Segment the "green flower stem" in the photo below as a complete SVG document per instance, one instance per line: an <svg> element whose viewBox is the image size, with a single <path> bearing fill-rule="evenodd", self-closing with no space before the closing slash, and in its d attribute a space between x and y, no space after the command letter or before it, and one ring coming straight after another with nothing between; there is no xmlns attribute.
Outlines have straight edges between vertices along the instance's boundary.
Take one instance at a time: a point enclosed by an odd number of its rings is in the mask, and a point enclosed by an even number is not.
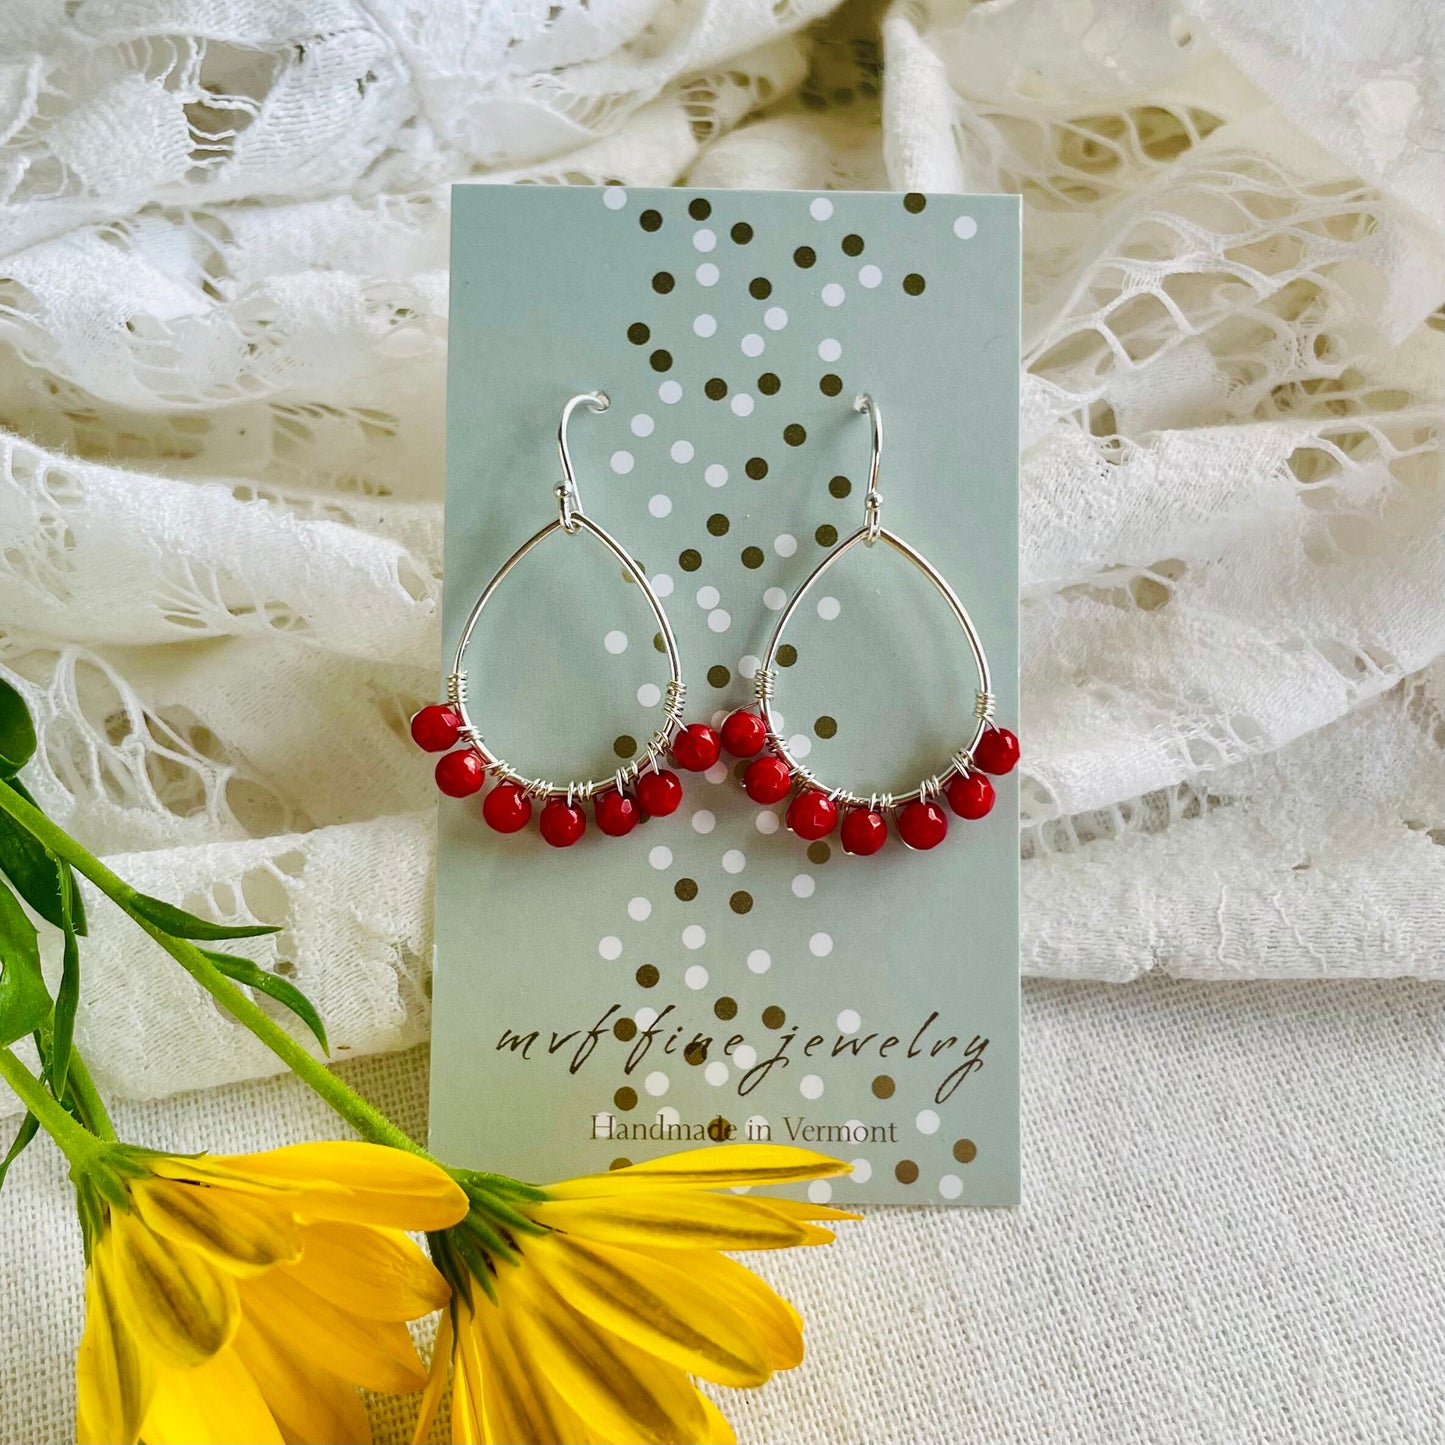
<svg viewBox="0 0 1445 1445"><path fill-rule="evenodd" d="M92 1162L104 1145L74 1120L8 1047L0 1047L0 1075L66 1155L72 1165L82 1168Z"/></svg>
<svg viewBox="0 0 1445 1445"><path fill-rule="evenodd" d="M218 1004L249 1030L366 1139L429 1157L410 1137L332 1073L215 967L193 943L170 935L135 912L133 902L139 893L11 788L0 788L0 808L60 859L64 860L134 919ZM76 1133L85 1134L46 1094L45 1099ZM33 1103L30 1107L50 1133L61 1138ZM14 1065L30 1077L17 1060Z"/></svg>

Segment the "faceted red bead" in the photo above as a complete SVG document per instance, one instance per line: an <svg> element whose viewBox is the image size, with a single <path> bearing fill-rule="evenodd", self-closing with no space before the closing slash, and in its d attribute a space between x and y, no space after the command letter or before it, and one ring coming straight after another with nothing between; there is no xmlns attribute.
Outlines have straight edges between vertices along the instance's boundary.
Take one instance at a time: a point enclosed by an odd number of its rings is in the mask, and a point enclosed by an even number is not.
<svg viewBox="0 0 1445 1445"><path fill-rule="evenodd" d="M581 809L559 797L550 799L542 808L539 821L539 830L544 840L550 845L558 848L569 847L581 838L586 828L585 815Z"/></svg>
<svg viewBox="0 0 1445 1445"><path fill-rule="evenodd" d="M640 820L641 814L638 804L631 796L610 789L596 796L594 807L595 818L599 829L606 836L619 837L630 833Z"/></svg>
<svg viewBox="0 0 1445 1445"><path fill-rule="evenodd" d="M505 834L515 833L525 826L531 818L532 810L531 799L525 790L513 783L508 782L500 784L489 792L482 804L482 812L485 822L495 831Z"/></svg>
<svg viewBox="0 0 1445 1445"><path fill-rule="evenodd" d="M744 772L743 781L744 790L754 802L764 805L770 805L781 801L791 791L792 779L789 769L779 758L770 755L758 759L751 763Z"/></svg>
<svg viewBox="0 0 1445 1445"><path fill-rule="evenodd" d="M995 789L987 777L980 773L974 772L967 775L957 775L951 779L946 788L946 796L953 811L961 817L971 820L981 819L989 813L994 805L996 797Z"/></svg>
<svg viewBox="0 0 1445 1445"><path fill-rule="evenodd" d="M847 812L843 819L840 834L841 845L846 853L859 856L869 856L880 850L887 840L887 825L883 815L869 808L857 807Z"/></svg>
<svg viewBox="0 0 1445 1445"><path fill-rule="evenodd" d="M411 737L418 746L427 752L444 752L456 745L462 724L460 716L452 707L442 704L434 704L423 708L414 715L410 724Z"/></svg>
<svg viewBox="0 0 1445 1445"><path fill-rule="evenodd" d="M1010 730L992 727L986 731L973 750L974 763L981 769L995 775L1004 775L1012 771L1019 761L1020 751L1018 739Z"/></svg>
<svg viewBox="0 0 1445 1445"><path fill-rule="evenodd" d="M695 723L686 726L675 736L672 746L672 758L679 766L690 771L704 771L718 761L721 748L721 741L716 730L706 724Z"/></svg>
<svg viewBox="0 0 1445 1445"><path fill-rule="evenodd" d="M901 840L910 848L922 851L935 847L946 837L948 830L947 814L937 804L916 799L904 807L898 815L896 824Z"/></svg>
<svg viewBox="0 0 1445 1445"><path fill-rule="evenodd" d="M724 720L721 730L721 744L731 756L741 758L752 758L760 752L767 739L767 726L759 715L746 709L737 709Z"/></svg>
<svg viewBox="0 0 1445 1445"><path fill-rule="evenodd" d="M438 788L446 795L458 798L469 796L481 789L485 780L485 768L479 756L470 749L449 753L440 759L436 766L435 777Z"/></svg>
<svg viewBox="0 0 1445 1445"><path fill-rule="evenodd" d="M810 789L799 794L789 806L786 817L787 827L798 836L809 841L819 839L832 832L838 821L838 809L833 799L821 791Z"/></svg>
<svg viewBox="0 0 1445 1445"><path fill-rule="evenodd" d="M637 800L643 812L650 817L668 816L679 808L683 795L683 788L676 774L668 770L643 773L636 781Z"/></svg>

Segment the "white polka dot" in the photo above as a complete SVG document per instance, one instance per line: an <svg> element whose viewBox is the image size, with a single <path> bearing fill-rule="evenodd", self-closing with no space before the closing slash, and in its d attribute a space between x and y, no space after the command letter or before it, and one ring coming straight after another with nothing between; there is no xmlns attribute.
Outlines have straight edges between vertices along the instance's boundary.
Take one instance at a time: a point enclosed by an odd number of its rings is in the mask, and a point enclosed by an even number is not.
<svg viewBox="0 0 1445 1445"><path fill-rule="evenodd" d="M623 209L627 202L627 194L624 188L617 186L605 186L603 190L603 203L608 209L615 210Z"/></svg>
<svg viewBox="0 0 1445 1445"><path fill-rule="evenodd" d="M800 1080L799 1087L800 1094L806 1099L815 1100L821 1097L824 1092L824 1083L820 1075L810 1074L805 1076Z"/></svg>
<svg viewBox="0 0 1445 1445"><path fill-rule="evenodd" d="M645 921L650 917L652 910L652 905L649 899L639 896L632 898L629 902L627 911L629 916L633 921L640 922Z"/></svg>
<svg viewBox="0 0 1445 1445"><path fill-rule="evenodd" d="M682 933L682 940L684 947L694 951L702 947L706 941L706 931L701 925L693 924L687 926Z"/></svg>
<svg viewBox="0 0 1445 1445"><path fill-rule="evenodd" d="M840 342L832 338L827 338L818 345L817 352L819 358L827 362L837 361L842 356L842 348Z"/></svg>
<svg viewBox="0 0 1445 1445"><path fill-rule="evenodd" d="M934 1110L926 1109L918 1113L915 1122L919 1132L925 1135L931 1135L936 1133L940 1126L940 1117Z"/></svg>
<svg viewBox="0 0 1445 1445"><path fill-rule="evenodd" d="M765 348L765 340L760 334L750 333L741 338L740 347L744 354L750 357L756 357L762 354Z"/></svg>
<svg viewBox="0 0 1445 1445"><path fill-rule="evenodd" d="M670 1106L663 1106L657 1110L657 1120L665 1126L672 1126L680 1123L680 1114L678 1110Z"/></svg>
<svg viewBox="0 0 1445 1445"><path fill-rule="evenodd" d="M658 705L662 696L660 688L656 685L651 683L646 683L639 687L636 694L638 703L645 708L651 708Z"/></svg>
<svg viewBox="0 0 1445 1445"><path fill-rule="evenodd" d="M709 724L715 730L719 730L729 714L730 709L721 708L714 711L709 720Z"/></svg>
<svg viewBox="0 0 1445 1445"><path fill-rule="evenodd" d="M764 314L763 320L765 325L769 330L778 331L787 326L789 317L786 310L781 307L770 307Z"/></svg>
<svg viewBox="0 0 1445 1445"><path fill-rule="evenodd" d="M662 382L658 389L658 397L666 404L674 404L683 398L683 389L677 381L670 379Z"/></svg>
<svg viewBox="0 0 1445 1445"><path fill-rule="evenodd" d="M836 1020L837 1028L841 1034L851 1034L857 1031L861 1026L861 1015L854 1009L845 1009L839 1013Z"/></svg>
<svg viewBox="0 0 1445 1445"><path fill-rule="evenodd" d="M801 899L812 897L816 887L816 880L810 874L798 874L791 880L791 890L795 896Z"/></svg>
<svg viewBox="0 0 1445 1445"><path fill-rule="evenodd" d="M963 1182L959 1176L952 1174L941 1176L938 1185L938 1192L941 1198L950 1200L957 1199L961 1195L963 1188Z"/></svg>
<svg viewBox="0 0 1445 1445"><path fill-rule="evenodd" d="M655 427L654 419L648 414L638 414L632 418L630 425L631 433L640 438L644 438L650 435Z"/></svg>
<svg viewBox="0 0 1445 1445"><path fill-rule="evenodd" d="M669 515L673 505L671 499L664 494L656 494L649 500L648 509L651 515L656 518L663 518Z"/></svg>
<svg viewBox="0 0 1445 1445"><path fill-rule="evenodd" d="M717 266L710 262L705 262L696 267L695 278L699 284L705 287L710 287L718 281L720 273Z"/></svg>
<svg viewBox="0 0 1445 1445"><path fill-rule="evenodd" d="M717 242L716 234L708 228L703 228L695 232L693 238L693 247L701 253L708 253L715 249Z"/></svg>
<svg viewBox="0 0 1445 1445"><path fill-rule="evenodd" d="M608 631L604 638L604 646L608 653L615 655L620 654L625 651L628 645L628 639L625 633L618 630Z"/></svg>
<svg viewBox="0 0 1445 1445"><path fill-rule="evenodd" d="M649 863L655 869L661 871L669 867L674 859L671 849L664 845L656 845L649 852Z"/></svg>
<svg viewBox="0 0 1445 1445"><path fill-rule="evenodd" d="M834 208L832 202L824 197L817 197L809 204L809 213L812 218L819 221L823 221L832 217Z"/></svg>
<svg viewBox="0 0 1445 1445"><path fill-rule="evenodd" d="M729 1077L729 1070L727 1065L718 1059L707 1064L704 1070L704 1076L709 1085L720 1086L726 1083Z"/></svg>
<svg viewBox="0 0 1445 1445"><path fill-rule="evenodd" d="M870 264L862 267L858 274L859 284L868 289L876 288L882 282L882 272L878 266Z"/></svg>
<svg viewBox="0 0 1445 1445"><path fill-rule="evenodd" d="M608 936L601 939L598 944L598 953L604 960L613 961L619 958L623 952L621 940L614 936Z"/></svg>
<svg viewBox="0 0 1445 1445"><path fill-rule="evenodd" d="M833 938L825 932L817 932L810 937L808 946L811 953L816 957L822 958L828 956L833 950Z"/></svg>
<svg viewBox="0 0 1445 1445"><path fill-rule="evenodd" d="M816 1204L826 1204L832 1197L833 1192L831 1183L826 1180L815 1180L809 1183L807 1191L809 1200Z"/></svg>
<svg viewBox="0 0 1445 1445"><path fill-rule="evenodd" d="M781 534L774 539L773 548L779 557L789 558L795 555L798 549L798 543L796 537L790 534Z"/></svg>
<svg viewBox="0 0 1445 1445"><path fill-rule="evenodd" d="M760 659L752 655L746 655L738 660L738 673L745 679L753 679L761 665Z"/></svg>
<svg viewBox="0 0 1445 1445"><path fill-rule="evenodd" d="M726 466L716 463L712 463L705 469L704 478L708 485L716 488L725 485L728 480L729 476Z"/></svg>
<svg viewBox="0 0 1445 1445"><path fill-rule="evenodd" d="M771 956L766 950L756 949L749 952L747 959L747 965L750 971L756 974L766 973L770 968L772 963Z"/></svg>
<svg viewBox="0 0 1445 1445"><path fill-rule="evenodd" d="M741 850L731 849L724 853L721 861L723 869L726 873L735 875L743 871L746 864L746 856Z"/></svg>
<svg viewBox="0 0 1445 1445"><path fill-rule="evenodd" d="M738 393L731 398L730 407L734 414L740 417L746 417L752 413L755 404L752 396L745 393Z"/></svg>
<svg viewBox="0 0 1445 1445"><path fill-rule="evenodd" d="M703 313L694 318L693 329L696 335L702 338L710 338L717 332L717 321L711 314Z"/></svg>
<svg viewBox="0 0 1445 1445"><path fill-rule="evenodd" d="M871 1163L866 1159L860 1158L851 1161L852 1167L850 1178L856 1183L866 1183L871 1179L872 1171Z"/></svg>
<svg viewBox="0 0 1445 1445"><path fill-rule="evenodd" d="M670 451L670 455L673 461L680 464L684 464L692 461L695 454L694 444L684 439L673 442Z"/></svg>
<svg viewBox="0 0 1445 1445"><path fill-rule="evenodd" d="M767 810L761 810L755 816L755 827L760 834L769 835L776 833L780 826L780 820L777 814Z"/></svg>
<svg viewBox="0 0 1445 1445"><path fill-rule="evenodd" d="M619 475L625 475L631 472L635 464L633 455L628 450L618 450L611 455L610 462L611 471Z"/></svg>
<svg viewBox="0 0 1445 1445"><path fill-rule="evenodd" d="M830 307L840 306L846 298L846 293L843 287L837 283L829 283L822 288L821 297L824 304Z"/></svg>
<svg viewBox="0 0 1445 1445"><path fill-rule="evenodd" d="M709 974L707 969L700 965L693 965L686 970L684 976L684 982L687 987L695 991L705 988L709 981Z"/></svg>
<svg viewBox="0 0 1445 1445"><path fill-rule="evenodd" d="M659 1097L666 1093L669 1086L669 1081L667 1075L660 1071L655 1071L647 1075L644 1083L644 1087L647 1093L654 1097Z"/></svg>
<svg viewBox="0 0 1445 1445"><path fill-rule="evenodd" d="M958 238L966 240L975 237L978 228L976 220L970 216L963 215L957 218L953 224L953 231Z"/></svg>
<svg viewBox="0 0 1445 1445"><path fill-rule="evenodd" d="M696 596L697 605L705 609L711 609L717 606L720 600L720 592L715 586L707 585L698 589Z"/></svg>
<svg viewBox="0 0 1445 1445"><path fill-rule="evenodd" d="M673 579L667 574L659 574L651 579L651 584L656 595L660 598L665 598L671 595L674 589Z"/></svg>
<svg viewBox="0 0 1445 1445"><path fill-rule="evenodd" d="M734 1049L731 1056L733 1062L736 1067L744 1071L751 1069L757 1062L756 1050L752 1046L745 1044L741 1044Z"/></svg>
<svg viewBox="0 0 1445 1445"><path fill-rule="evenodd" d="M773 611L779 611L786 605L788 598L787 594L781 587L771 587L765 590L762 599L766 607Z"/></svg>
<svg viewBox="0 0 1445 1445"><path fill-rule="evenodd" d="M709 784L718 785L726 781L730 774L727 764L720 760L704 771L703 777Z"/></svg>
<svg viewBox="0 0 1445 1445"><path fill-rule="evenodd" d="M793 756L800 759L807 757L811 751L812 747L811 739L806 735L802 734L796 734L788 739L788 747Z"/></svg>
<svg viewBox="0 0 1445 1445"><path fill-rule="evenodd" d="M700 834L706 835L712 832L716 824L715 814L706 809L699 809L692 814L691 823L694 830Z"/></svg>
<svg viewBox="0 0 1445 1445"><path fill-rule="evenodd" d="M826 596L818 600L817 607L817 614L822 620L829 621L835 620L840 614L841 606L837 598L830 596Z"/></svg>
<svg viewBox="0 0 1445 1445"><path fill-rule="evenodd" d="M718 608L708 613L707 624L710 630L715 633L722 633L727 631L731 624L731 615L724 609Z"/></svg>
<svg viewBox="0 0 1445 1445"><path fill-rule="evenodd" d="M644 1006L636 1011L634 1018L640 1028L649 1028L658 1016L657 1010L649 1006Z"/></svg>

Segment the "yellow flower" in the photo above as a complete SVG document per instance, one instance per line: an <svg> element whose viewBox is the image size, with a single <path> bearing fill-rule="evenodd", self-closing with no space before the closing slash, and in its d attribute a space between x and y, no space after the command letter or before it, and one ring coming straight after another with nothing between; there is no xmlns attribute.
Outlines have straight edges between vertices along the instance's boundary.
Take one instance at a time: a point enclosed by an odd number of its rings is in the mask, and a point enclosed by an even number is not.
<svg viewBox="0 0 1445 1445"><path fill-rule="evenodd" d="M255 1155L187 1158L117 1147L111 1179L88 1200L92 1244L86 1282L86 1322L77 1364L79 1442L184 1445L214 1442L369 1442L368 1418L354 1387L386 1391L419 1390L427 1380L404 1323L444 1304L450 1288L403 1230L437 1229L456 1222L468 1209L465 1194L439 1166L401 1150L363 1143L302 1144Z"/></svg>
<svg viewBox="0 0 1445 1445"><path fill-rule="evenodd" d="M755 1275L719 1252L827 1243L834 1235L816 1222L857 1217L824 1206L711 1192L724 1187L790 1183L846 1172L849 1165L813 1152L777 1145L724 1145L671 1155L603 1174L532 1188L492 1176L463 1178L474 1205L465 1223L431 1238L433 1257L455 1286L454 1300L442 1319L415 1439L426 1440L452 1364L451 1441L583 1445L599 1442L687 1442L722 1445L735 1439L724 1417L689 1377L731 1386L755 1387L803 1358L802 1320L796 1311Z"/></svg>

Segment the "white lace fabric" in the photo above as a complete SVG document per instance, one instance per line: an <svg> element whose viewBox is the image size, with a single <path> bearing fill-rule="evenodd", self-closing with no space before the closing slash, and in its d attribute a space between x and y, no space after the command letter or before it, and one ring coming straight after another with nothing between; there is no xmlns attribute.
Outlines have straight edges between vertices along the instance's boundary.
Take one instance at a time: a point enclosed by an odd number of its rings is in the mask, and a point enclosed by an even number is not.
<svg viewBox="0 0 1445 1445"><path fill-rule="evenodd" d="M219 917L283 925L249 950L311 993L341 1054L398 1048L426 1034L431 834L426 763L404 743L406 717L437 694L448 185L456 180L1019 191L1024 200L1023 550L1024 968L1032 974L1124 980L1154 969L1197 978L1445 975L1445 501L1440 452L1445 276L1440 9L1434 6L1102 0L872 5L716 0L596 0L589 6L261 0L147 4L16 0L0 14L0 664L31 701L41 727L32 787L49 812L138 885ZM103 1081L143 1097L260 1074L272 1064L112 910L96 906L79 1031Z"/></svg>

